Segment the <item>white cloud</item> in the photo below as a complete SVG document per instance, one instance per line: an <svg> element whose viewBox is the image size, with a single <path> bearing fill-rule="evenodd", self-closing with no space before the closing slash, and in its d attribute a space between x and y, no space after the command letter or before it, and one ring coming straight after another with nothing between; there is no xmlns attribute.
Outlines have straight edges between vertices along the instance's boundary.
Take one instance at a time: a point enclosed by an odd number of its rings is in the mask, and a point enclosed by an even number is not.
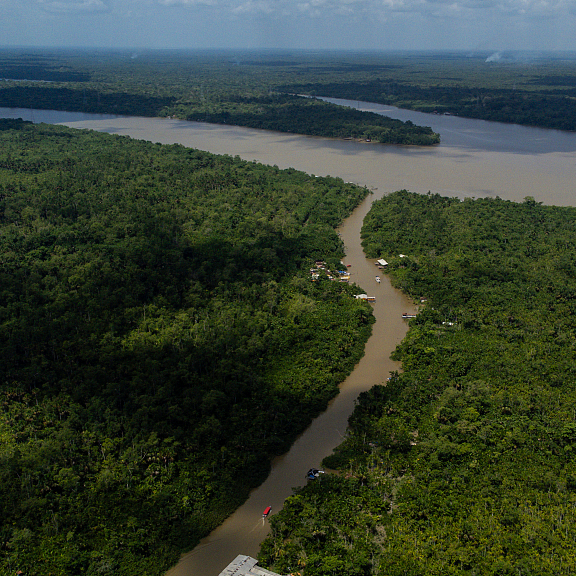
<svg viewBox="0 0 576 576"><path fill-rule="evenodd" d="M232 8L232 12L235 14L271 14L275 12L274 7L270 1L264 0L246 0L248 1L241 2Z"/></svg>
<svg viewBox="0 0 576 576"><path fill-rule="evenodd" d="M506 15L534 16L551 15L573 12L576 0L302 0L298 1L290 0L156 0L159 5L168 6L203 7L209 6L232 14L269 14L322 16L339 15L340 16L403 13L446 15L470 12L483 12L494 10Z"/></svg>
<svg viewBox="0 0 576 576"><path fill-rule="evenodd" d="M175 6L179 5L186 6L216 6L224 3L218 0L159 0L159 5L171 6Z"/></svg>
<svg viewBox="0 0 576 576"><path fill-rule="evenodd" d="M574 6L574 2L566 0L509 0L499 3L499 8L505 12L525 16L553 16L568 12L570 8Z"/></svg>
<svg viewBox="0 0 576 576"><path fill-rule="evenodd" d="M500 49L576 49L576 0L0 0L0 20L6 33L3 40L9 44L80 45L171 47L243 46L407 48L473 48L481 46L493 51ZM114 12L105 27L97 15ZM51 14L51 27L46 27L46 12ZM84 16L81 27L77 23L80 15Z"/></svg>
<svg viewBox="0 0 576 576"><path fill-rule="evenodd" d="M38 3L42 9L50 12L71 14L69 13L83 13L106 12L110 10L110 8L107 3L102 0L38 0Z"/></svg>

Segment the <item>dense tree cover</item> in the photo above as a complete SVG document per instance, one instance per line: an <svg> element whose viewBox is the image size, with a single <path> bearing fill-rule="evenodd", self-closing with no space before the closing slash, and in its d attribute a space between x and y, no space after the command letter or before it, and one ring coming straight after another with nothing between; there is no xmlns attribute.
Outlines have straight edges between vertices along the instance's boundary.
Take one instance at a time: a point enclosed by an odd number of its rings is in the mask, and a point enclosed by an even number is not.
<svg viewBox="0 0 576 576"><path fill-rule="evenodd" d="M184 107L184 114L188 120L198 120L219 123L225 123L256 128L328 137L362 139L383 143L422 145L437 144L440 140L439 136L428 127L419 127L409 122L404 122L369 112L364 112L317 100L294 95L276 94L258 97L246 97L232 96L215 109L208 108L200 101L194 106Z"/></svg>
<svg viewBox="0 0 576 576"><path fill-rule="evenodd" d="M72 88L59 85L20 85L20 83L11 83L5 87L0 89L0 103L1 107L61 110L89 113L106 113L122 115L157 116L168 106L173 105L176 99L172 97L159 97L118 92L106 91L96 88L86 88L82 85Z"/></svg>
<svg viewBox="0 0 576 576"><path fill-rule="evenodd" d="M26 80L29 71L28 80L52 78L55 64L60 61L65 65L63 70L70 76L48 84L33 82L3 82L0 86L0 106L151 116L174 116L191 120L231 124L256 128L337 138L360 138L383 143L429 145L439 143L439 136L428 127L421 127L382 116L295 95L273 94L269 78L263 76L258 62L248 61L248 68L230 64L230 54L162 52L147 54L137 58L126 58L122 53L96 54L57 52L30 54L5 50L0 52L0 72L5 68L8 77ZM265 62L266 68L275 66L270 62Z"/></svg>
<svg viewBox="0 0 576 576"><path fill-rule="evenodd" d="M68 66L63 66L59 58L55 56L51 56L40 53L34 54L23 54L18 51L11 51L7 54L4 54L0 61L0 79L27 80L49 82L57 81L68 82L79 82L89 80L90 76L88 73L76 71Z"/></svg>
<svg viewBox="0 0 576 576"><path fill-rule="evenodd" d="M243 501L249 489L267 476L270 456L280 453L337 392L337 386L358 361L371 328L370 306L352 297L360 289L322 277L311 283L309 267L318 258L336 268L343 248L334 228L369 192L331 177L317 177L176 146L165 146L103 134L11 120L0 122L0 570L8 574L159 574Z"/></svg>
<svg viewBox="0 0 576 576"><path fill-rule="evenodd" d="M431 113L449 113L472 118L567 130L576 130L576 114L574 103L576 96L576 59L570 54L498 54L495 58L488 52L471 53L415 53L356 55L353 61L357 64L338 67L335 62L315 75L302 73L295 79L284 76L289 81L276 86L278 90L380 103Z"/></svg>
<svg viewBox="0 0 576 576"><path fill-rule="evenodd" d="M414 297L427 299L394 357L402 362L404 372L392 374L387 386L376 386L359 397L346 441L324 463L341 471L300 490L272 520L272 534L262 547L260 560L282 574L292 568L304 576L353 575L558 575L576 572L576 394L575 379L576 209L540 205L530 197L520 204L493 198L461 201L436 195L415 195L402 190L375 203L362 228L367 254L388 259L391 280Z"/></svg>
<svg viewBox="0 0 576 576"><path fill-rule="evenodd" d="M304 93L316 93L337 98L354 99L391 105L431 113L446 113L471 118L564 130L576 130L576 89L533 91L526 92L515 89L490 89L473 85L456 87L436 86L421 86L408 82L399 83L392 78L383 78L364 83L351 82L323 84L315 83L290 85L279 88Z"/></svg>
<svg viewBox="0 0 576 576"><path fill-rule="evenodd" d="M439 52L419 53L354 52L180 51L59 51L2 49L0 53L0 75L21 80L0 84L0 106L13 106L19 101L42 108L141 115L175 115L182 118L191 117L296 132L311 133L301 118L307 116L317 135L356 135L369 138L367 127L379 125L369 116L358 116L342 107L335 125L334 110L298 98L291 101L267 98L277 92L343 98L381 103L428 112L449 113L475 118L569 130L576 130L576 60L570 55L501 54L493 59L488 51L471 54ZM434 144L438 137L406 123L398 133L399 143L406 143L406 133L415 138L414 143ZM27 80L56 80L51 83L23 82Z"/></svg>

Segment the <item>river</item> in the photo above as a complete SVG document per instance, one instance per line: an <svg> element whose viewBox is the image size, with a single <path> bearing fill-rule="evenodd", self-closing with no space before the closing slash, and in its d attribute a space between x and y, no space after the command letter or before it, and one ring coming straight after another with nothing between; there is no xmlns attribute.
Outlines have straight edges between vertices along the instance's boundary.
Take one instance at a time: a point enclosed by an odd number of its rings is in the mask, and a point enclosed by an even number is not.
<svg viewBox="0 0 576 576"><path fill-rule="evenodd" d="M558 205L574 205L576 196L576 133L570 133L412 112L375 104L329 99L344 104L429 126L441 134L442 144L431 148L407 147L309 137L169 119L123 117L22 109L0 109L0 117L21 117L28 120L66 125L74 128L91 129L167 144L177 143L219 154L227 154L284 168L293 167L311 174L336 176L369 187L374 193L361 204L340 229L346 249L345 263L351 264L352 279L376 299L374 310L376 322L364 356L348 379L342 384L340 394L296 441L288 453L274 460L271 474L263 484L252 492L248 501L180 561L166 576L215 576L238 554L257 555L260 543L268 532L269 524L261 519L263 509L271 504L273 512L278 511L293 487L303 485L306 469L315 466L339 444L345 432L348 417L360 392L385 381L390 371L400 368L388 356L405 335L408 324L400 318L402 312L415 310L414 305L391 287L385 276L381 284L376 284L374 262L365 258L360 243L360 227L372 201L392 191L404 188L419 193L431 192L460 197L500 196L517 202L530 195L540 202Z"/></svg>

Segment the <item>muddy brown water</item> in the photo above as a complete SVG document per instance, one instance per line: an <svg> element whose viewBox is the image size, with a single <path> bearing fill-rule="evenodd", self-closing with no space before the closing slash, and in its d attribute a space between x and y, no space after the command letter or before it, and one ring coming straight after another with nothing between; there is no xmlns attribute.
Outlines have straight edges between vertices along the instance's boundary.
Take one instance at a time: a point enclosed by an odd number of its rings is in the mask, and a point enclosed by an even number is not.
<svg viewBox="0 0 576 576"><path fill-rule="evenodd" d="M433 148L386 146L373 143L334 140L167 119L140 118L20 109L0 109L0 117L20 117L29 120L97 130L165 144L177 143L219 154L227 154L283 168L293 167L311 174L336 176L370 188L374 193L360 205L340 229L346 249L345 264L351 264L352 280L377 299L373 306L376 321L363 358L341 386L340 393L327 408L295 442L288 453L274 460L271 473L265 482L251 493L247 502L167 572L167 576L216 576L238 554L257 555L260 544L268 532L270 523L262 520L262 512L268 506L277 512L294 487L304 485L306 470L317 465L341 442L357 396L374 385L385 383L390 371L401 368L389 359L389 355L406 333L407 323L401 319L401 313L416 311L415 305L392 287L384 275L381 285L374 280L378 273L373 260L365 259L360 242L360 228L373 200L399 189L461 197L499 196L517 202L530 195L540 202L558 205L574 205L576 200L576 134L405 111L375 104L329 99L351 106L430 126L442 135L442 144Z"/></svg>

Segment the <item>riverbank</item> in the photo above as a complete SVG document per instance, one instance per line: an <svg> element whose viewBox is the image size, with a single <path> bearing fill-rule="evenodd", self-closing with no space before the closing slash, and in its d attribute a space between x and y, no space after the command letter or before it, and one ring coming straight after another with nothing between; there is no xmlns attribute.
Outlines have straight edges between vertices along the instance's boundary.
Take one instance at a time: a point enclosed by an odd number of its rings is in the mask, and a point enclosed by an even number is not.
<svg viewBox="0 0 576 576"><path fill-rule="evenodd" d="M413 294L425 294L429 302L410 323L410 333L393 355L404 367L385 387L379 385L359 397L346 439L326 464L340 468L345 477L328 476L301 491L272 520L272 535L263 545L259 561L279 574L296 565L303 573L392 574L457 574L473 571L478 574L570 574L576 546L576 469L573 453L576 443L574 416L576 389L573 371L576 361L572 335L574 323L575 262L571 256L576 234L576 208L547 206L528 198L522 203L486 198L465 201L400 191L375 202L363 229L372 256L390 255L389 273L396 285Z"/></svg>
<svg viewBox="0 0 576 576"><path fill-rule="evenodd" d="M339 395L331 401L326 411L313 421L307 430L299 437L286 454L273 460L271 473L265 482L251 493L248 501L180 561L166 576L217 576L224 565L238 554L257 556L260 544L269 532L269 524L261 520L262 510L271 504L273 513L280 510L285 499L292 494L292 488L306 484L306 471L312 467L318 467L322 459L341 443L346 433L348 418L352 412L358 395L375 385L384 384L391 371L400 369L400 363L391 360L390 355L406 334L407 324L401 317L402 312L416 310L413 302L399 291L394 289L385 276L380 285L374 286L374 261L365 257L360 241L360 231L364 217L369 210L373 197L368 197L338 229L347 251L343 262L350 265L351 281L363 287L368 285L377 298L373 310L376 321L372 328L372 334L366 345L364 355L350 376L341 384Z"/></svg>
<svg viewBox="0 0 576 576"><path fill-rule="evenodd" d="M0 364L4 446L13 465L2 469L3 528L10 543L0 556L0 572L14 566L29 573L40 557L46 558L37 574L92 572L107 564L130 574L155 574L174 563L185 546L198 542L248 497L249 489L264 481L272 457L283 452L338 392L338 386L361 357L373 323L368 305L354 298L358 290L344 282L311 281L309 270L313 260L325 260L338 269L342 251L335 228L369 192L335 178L311 178L306 174L198 151L57 126L4 119L0 121L2 186L0 239L4 302L0 333ZM58 531L51 532L52 508L58 509ZM75 537L59 540L73 530Z"/></svg>
<svg viewBox="0 0 576 576"><path fill-rule="evenodd" d="M198 123L144 118L110 117L11 109L0 113L32 120L67 124L72 127L110 132L135 138L170 144L176 143L220 154L238 155L246 159L286 168L293 167L311 174L330 174L374 189L374 194L366 200L345 224L356 229L351 236L344 233L347 257L346 262L352 263L352 280L372 292L374 284L374 265L372 260L365 260L360 244L353 240L372 201L394 190L407 188L412 191L426 193L430 190L444 195L461 197L498 195L505 199L522 200L526 195L550 204L571 205L576 194L573 153L576 148L576 136L550 131L517 127L451 117L429 117L429 125L442 128L443 140L438 147L426 150L396 146L374 147L361 143L337 141ZM380 338L369 341L376 347L372 368L377 378L370 377L371 367L367 368L367 385L382 383L381 375L388 370L382 363L386 361L385 348L394 349L403 332L394 333L397 320L404 331L405 323L400 317L386 316L388 296L382 292L377 298L375 313L382 307L383 321L378 317L374 330L380 327L385 331ZM298 485L309 467L318 466L318 461L300 471L300 462L292 463L280 477L287 480L289 493L292 471ZM252 512L244 516L245 523L237 534L246 539L256 531L254 516ZM208 557L219 559L218 542L211 542ZM336 435L335 443L345 434L345 417ZM264 506L253 513L261 520L262 509L270 503L263 497ZM400 314L409 310L404 302ZM385 332L389 321L392 333ZM227 559L223 558L218 566L225 565ZM388 284L383 280L379 288Z"/></svg>

